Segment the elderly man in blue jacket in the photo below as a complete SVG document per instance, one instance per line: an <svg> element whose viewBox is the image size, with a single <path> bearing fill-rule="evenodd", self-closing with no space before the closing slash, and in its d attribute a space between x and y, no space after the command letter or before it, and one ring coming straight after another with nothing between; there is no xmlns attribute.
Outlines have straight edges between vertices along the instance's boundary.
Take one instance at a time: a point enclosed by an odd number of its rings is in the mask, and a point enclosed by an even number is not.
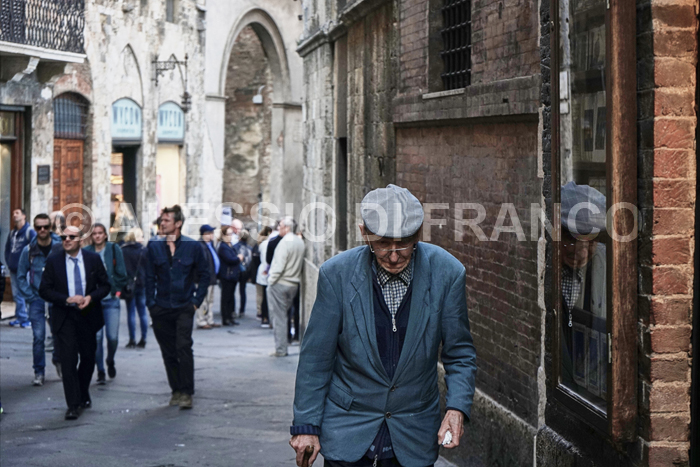
<svg viewBox="0 0 700 467"><path fill-rule="evenodd" d="M172 395L170 402L170 406L178 406L182 409L191 409L193 405L194 383L194 367L192 334L195 310L200 307L206 296L210 280L209 266L200 242L180 234L185 218L179 205L171 207L163 209L160 219L160 231L164 237L149 241L147 249L146 274L146 303L153 321L153 330L160 347Z"/></svg>
<svg viewBox="0 0 700 467"><path fill-rule="evenodd" d="M367 244L340 254L326 262L319 271L317 296L302 345L297 373L291 445L297 452L297 464L301 465L305 448L313 445L312 464L320 450L328 467L400 466L424 467L433 465L438 456L439 444L451 449L459 445L464 422L468 421L475 387L476 357L467 315L465 269L459 261L440 247L418 242L424 217L421 204L407 189L393 185L369 193L361 203L362 224L359 228ZM445 368L447 412L441 423L438 384L438 355Z"/></svg>

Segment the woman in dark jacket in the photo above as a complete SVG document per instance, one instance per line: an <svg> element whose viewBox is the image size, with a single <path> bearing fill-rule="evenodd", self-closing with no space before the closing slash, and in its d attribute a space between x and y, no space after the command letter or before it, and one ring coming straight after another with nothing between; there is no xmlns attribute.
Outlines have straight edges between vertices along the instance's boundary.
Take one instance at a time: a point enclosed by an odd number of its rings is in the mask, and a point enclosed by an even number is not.
<svg viewBox="0 0 700 467"><path fill-rule="evenodd" d="M222 325L227 326L240 324L233 319L235 308L235 290L241 275L240 265L242 259L231 242L232 238L232 230L230 226L221 226L221 232L220 243L218 249L218 253L221 264L219 274L219 278L221 282L221 305Z"/></svg>
<svg viewBox="0 0 700 467"><path fill-rule="evenodd" d="M145 348L148 326L148 316L146 306L145 279L145 273L146 249L143 245L143 234L140 229L134 228L125 235L125 242L122 246L122 252L124 259L128 280L126 288L134 291L126 298L127 314L127 319L130 339L125 348ZM135 342L136 324L136 318L135 316L138 309L141 333L141 340L137 343Z"/></svg>

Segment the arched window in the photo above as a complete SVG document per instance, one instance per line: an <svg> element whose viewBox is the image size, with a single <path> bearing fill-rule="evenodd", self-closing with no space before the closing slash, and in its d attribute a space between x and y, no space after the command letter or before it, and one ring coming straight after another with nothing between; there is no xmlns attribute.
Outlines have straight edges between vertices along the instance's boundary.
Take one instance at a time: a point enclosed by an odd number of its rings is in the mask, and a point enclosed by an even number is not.
<svg viewBox="0 0 700 467"><path fill-rule="evenodd" d="M79 94L69 92L60 95L54 99L54 138L65 139L85 139L87 131L88 108L89 104L87 100Z"/></svg>

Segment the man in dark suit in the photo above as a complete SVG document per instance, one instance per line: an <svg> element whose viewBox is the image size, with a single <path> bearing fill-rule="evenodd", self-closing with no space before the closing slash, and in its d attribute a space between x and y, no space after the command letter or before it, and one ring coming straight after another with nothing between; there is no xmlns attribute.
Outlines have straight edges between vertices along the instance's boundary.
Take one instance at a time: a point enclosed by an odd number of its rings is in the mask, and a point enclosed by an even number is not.
<svg viewBox="0 0 700 467"><path fill-rule="evenodd" d="M80 230L71 226L66 228L61 236L64 253L52 255L47 259L39 291L41 298L53 304L53 333L61 350L60 357L62 366L64 391L68 409L65 416L66 420L76 420L80 415L79 409L91 407L89 386L95 366L96 334L105 325L100 301L110 293L111 287L108 275L98 254L80 250Z"/></svg>

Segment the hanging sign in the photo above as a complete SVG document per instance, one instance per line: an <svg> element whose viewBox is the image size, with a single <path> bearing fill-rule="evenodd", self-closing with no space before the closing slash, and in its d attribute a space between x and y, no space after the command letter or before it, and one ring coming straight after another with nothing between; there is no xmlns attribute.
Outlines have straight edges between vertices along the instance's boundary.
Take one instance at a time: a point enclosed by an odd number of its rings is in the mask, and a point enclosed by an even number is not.
<svg viewBox="0 0 700 467"><path fill-rule="evenodd" d="M123 98L114 102L112 106L112 111L111 134L114 142L140 143L142 139L142 111L139 105L132 100L127 98Z"/></svg>
<svg viewBox="0 0 700 467"><path fill-rule="evenodd" d="M159 107L158 116L158 121L157 134L158 142L179 143L184 142L185 121L184 114L180 106L172 102L166 102Z"/></svg>

